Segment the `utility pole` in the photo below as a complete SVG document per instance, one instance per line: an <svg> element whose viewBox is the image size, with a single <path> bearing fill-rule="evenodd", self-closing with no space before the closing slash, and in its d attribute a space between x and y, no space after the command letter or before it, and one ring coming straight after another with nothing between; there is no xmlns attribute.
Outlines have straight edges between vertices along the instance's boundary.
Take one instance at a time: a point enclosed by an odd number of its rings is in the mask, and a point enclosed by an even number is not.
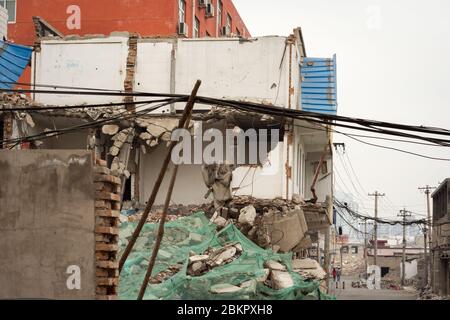
<svg viewBox="0 0 450 320"><path fill-rule="evenodd" d="M426 224L424 227L424 278L423 287L426 287L428 284L428 261L427 242L427 230L428 228ZM430 249L431 251L431 248Z"/></svg>
<svg viewBox="0 0 450 320"><path fill-rule="evenodd" d="M377 265L377 239L378 241L377 233L377 229L378 209L378 197L386 196L385 195L383 192L382 194L377 191L374 192L376 193L371 194L367 194L370 196L374 196L375 198L375 211L374 230L374 265Z"/></svg>
<svg viewBox="0 0 450 320"><path fill-rule="evenodd" d="M425 253L428 252L426 248L428 243L430 255L430 259L426 253L424 258L426 272L425 273L426 276L425 281L425 285L429 284L433 285L434 279L434 275L433 268L434 266L432 252L432 233L433 231L432 226L432 222L430 204L430 194L432 189L436 189L436 187L430 187L428 184L424 187L417 188L422 191L426 194L427 208L427 224L429 224L425 226L425 241L424 245ZM428 233L428 240L426 238L426 233ZM428 276L430 273L430 283ZM428 232L426 231L428 226ZM429 268L429 273L428 271Z"/></svg>
<svg viewBox="0 0 450 320"><path fill-rule="evenodd" d="M406 217L410 217L411 216L411 212L407 211L405 208L402 210L400 210L400 212L398 215L398 216L403 217L403 248L402 267L402 272L401 283L403 287L405 284L405 272L406 252Z"/></svg>
<svg viewBox="0 0 450 320"><path fill-rule="evenodd" d="M364 223L360 223L360 225L363 224L364 226L364 254L365 266L365 270L364 274L366 275L366 280L367 278L367 273L368 261L367 252L368 248L367 231L367 220L364 220Z"/></svg>

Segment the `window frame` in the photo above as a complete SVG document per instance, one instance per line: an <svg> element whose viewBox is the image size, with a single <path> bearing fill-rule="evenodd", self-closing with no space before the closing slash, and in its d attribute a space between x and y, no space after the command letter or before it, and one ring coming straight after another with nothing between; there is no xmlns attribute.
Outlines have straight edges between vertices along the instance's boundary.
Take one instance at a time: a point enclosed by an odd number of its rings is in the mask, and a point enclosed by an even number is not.
<svg viewBox="0 0 450 320"><path fill-rule="evenodd" d="M14 20L10 20L9 13L8 11L8 19L7 23L9 24L13 24L16 23L17 17L17 0L0 0L0 5L7 10L8 10L6 6L7 2L14 2Z"/></svg>
<svg viewBox="0 0 450 320"><path fill-rule="evenodd" d="M194 19L193 34L193 38L200 38L200 21L196 15Z"/></svg>
<svg viewBox="0 0 450 320"><path fill-rule="evenodd" d="M186 23L186 6L187 8L186 0L180 0L178 1L179 7L178 13L179 17L179 23ZM183 20L182 18L183 16Z"/></svg>

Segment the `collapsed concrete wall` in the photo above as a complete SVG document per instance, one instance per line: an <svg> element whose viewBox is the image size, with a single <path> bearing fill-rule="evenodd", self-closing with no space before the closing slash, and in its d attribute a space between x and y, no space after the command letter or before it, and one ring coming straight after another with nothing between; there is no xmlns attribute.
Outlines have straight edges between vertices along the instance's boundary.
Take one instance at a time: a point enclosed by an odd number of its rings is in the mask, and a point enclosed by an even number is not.
<svg viewBox="0 0 450 320"><path fill-rule="evenodd" d="M95 293L94 185L92 178L92 155L89 151L36 150L22 151L0 150L0 226L1 240L0 245L0 298L6 299L27 298L50 299L95 299Z"/></svg>

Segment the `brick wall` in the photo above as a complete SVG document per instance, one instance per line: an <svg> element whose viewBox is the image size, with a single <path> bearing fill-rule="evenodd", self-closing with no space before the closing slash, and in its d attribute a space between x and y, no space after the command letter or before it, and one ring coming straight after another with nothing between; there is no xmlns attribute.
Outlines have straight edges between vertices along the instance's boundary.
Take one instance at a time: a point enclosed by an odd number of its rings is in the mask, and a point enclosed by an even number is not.
<svg viewBox="0 0 450 320"><path fill-rule="evenodd" d="M96 276L96 300L117 300L119 276L117 255L118 253L119 228L121 181L117 176L113 175L107 167L106 161L97 159L94 169L94 178L96 194L95 197L95 234Z"/></svg>

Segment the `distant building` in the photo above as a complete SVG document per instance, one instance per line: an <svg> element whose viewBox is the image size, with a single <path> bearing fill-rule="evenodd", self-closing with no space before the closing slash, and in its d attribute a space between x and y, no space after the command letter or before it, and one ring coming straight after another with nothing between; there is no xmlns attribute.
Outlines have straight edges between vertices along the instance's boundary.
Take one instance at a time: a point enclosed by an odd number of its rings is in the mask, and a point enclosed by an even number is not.
<svg viewBox="0 0 450 320"><path fill-rule="evenodd" d="M431 249L432 259L432 286L435 293L445 296L450 294L450 282L449 277L450 269L449 265L450 249L450 178L447 178L435 191L432 195L433 202L432 241Z"/></svg>

